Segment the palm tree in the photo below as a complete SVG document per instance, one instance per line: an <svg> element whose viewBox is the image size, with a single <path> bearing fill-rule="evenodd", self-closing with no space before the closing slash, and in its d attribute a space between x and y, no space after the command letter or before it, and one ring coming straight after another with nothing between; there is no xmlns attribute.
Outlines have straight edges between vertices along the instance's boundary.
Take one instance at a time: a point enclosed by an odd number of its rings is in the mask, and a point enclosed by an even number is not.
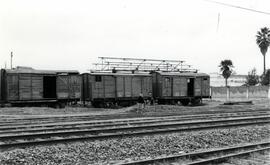
<svg viewBox="0 0 270 165"><path fill-rule="evenodd" d="M230 76L231 76L233 69L232 71L233 64L231 60L225 60L221 61L221 62L219 66L220 67L220 71L221 71L223 76L225 79L225 84L226 88L228 86L228 82L227 81Z"/></svg>
<svg viewBox="0 0 270 165"><path fill-rule="evenodd" d="M263 28L261 28L261 30L257 32L256 38L256 42L259 47L262 54L264 58L264 69L263 74L265 75L266 68L265 57L267 51L270 44L270 32L269 28L265 27Z"/></svg>

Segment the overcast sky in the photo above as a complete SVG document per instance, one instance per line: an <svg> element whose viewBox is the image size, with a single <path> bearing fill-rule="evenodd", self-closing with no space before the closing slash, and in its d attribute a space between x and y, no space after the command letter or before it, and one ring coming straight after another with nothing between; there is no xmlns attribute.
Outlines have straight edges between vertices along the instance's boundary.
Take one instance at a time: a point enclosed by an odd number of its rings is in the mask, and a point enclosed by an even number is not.
<svg viewBox="0 0 270 165"><path fill-rule="evenodd" d="M37 69L74 69L84 72L93 67L90 65L98 61L98 56L148 58L161 59L184 60L202 72L210 73L219 71L218 66L221 60L232 59L237 74L247 74L254 66L261 75L263 68L263 58L255 41L256 32L263 27L270 27L270 15L253 12L212 3L202 0L0 0L0 67L5 67L5 61L10 68L10 52L14 51L14 66L30 66ZM270 0L218 0L217 1L262 11L270 13ZM266 56L266 66L270 69L270 48ZM218 14L220 18L218 27Z"/></svg>

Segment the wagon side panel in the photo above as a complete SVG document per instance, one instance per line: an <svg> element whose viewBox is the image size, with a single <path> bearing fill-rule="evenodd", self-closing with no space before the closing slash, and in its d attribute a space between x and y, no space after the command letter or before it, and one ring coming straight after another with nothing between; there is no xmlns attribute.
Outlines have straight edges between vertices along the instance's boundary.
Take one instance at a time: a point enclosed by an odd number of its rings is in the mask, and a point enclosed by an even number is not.
<svg viewBox="0 0 270 165"><path fill-rule="evenodd" d="M87 78L86 81L86 86L88 93L87 97L88 97L89 100L92 100L93 98L93 89L94 91L93 86L93 82L94 84L93 79L91 75L87 75L86 78Z"/></svg>
<svg viewBox="0 0 270 165"><path fill-rule="evenodd" d="M115 78L112 76L104 76L103 79L104 77L103 81L104 79L104 86L105 94L104 92L105 98L115 98Z"/></svg>
<svg viewBox="0 0 270 165"><path fill-rule="evenodd" d="M69 84L68 88L69 92L69 98L74 99L79 99L81 94L80 86L81 84L81 76L79 75L70 75L69 78L68 84Z"/></svg>
<svg viewBox="0 0 270 165"><path fill-rule="evenodd" d="M162 82L162 86L163 90L162 92L162 96L167 97L173 96L172 95L172 77L163 77Z"/></svg>
<svg viewBox="0 0 270 165"><path fill-rule="evenodd" d="M32 86L31 95L33 100L39 99L43 99L43 76L39 75L32 75L31 78L31 88Z"/></svg>
<svg viewBox="0 0 270 165"><path fill-rule="evenodd" d="M120 76L117 76L116 79L116 94L118 98L124 97L124 77Z"/></svg>
<svg viewBox="0 0 270 165"><path fill-rule="evenodd" d="M2 84L3 80L3 71L1 68L0 73L0 104L3 100L4 102L3 95L4 91L2 89L3 87L2 86L3 82Z"/></svg>
<svg viewBox="0 0 270 165"><path fill-rule="evenodd" d="M66 75L61 75L57 76L57 81L56 79L57 87L57 98L60 99L67 99L69 96L69 88L68 90L69 82L69 77Z"/></svg>
<svg viewBox="0 0 270 165"><path fill-rule="evenodd" d="M195 87L194 91L194 95L197 96L202 96L202 78L201 77L197 77L195 80L195 82L194 89Z"/></svg>
<svg viewBox="0 0 270 165"><path fill-rule="evenodd" d="M143 77L142 82L142 90L143 96L147 97L151 97L152 95L152 79L153 78L147 76Z"/></svg>
<svg viewBox="0 0 270 165"><path fill-rule="evenodd" d="M32 86L31 78L31 74L20 74L19 77L19 100L31 100L32 98L31 93L32 95L32 89L31 84Z"/></svg>
<svg viewBox="0 0 270 165"><path fill-rule="evenodd" d="M173 96L176 97L182 96L180 95L181 89L180 91L181 87L181 78L179 77L174 77L173 80Z"/></svg>
<svg viewBox="0 0 270 165"><path fill-rule="evenodd" d="M103 83L102 76L99 76L95 75L91 77L92 83L92 89L93 99L96 98L103 98L103 90L104 92L103 87Z"/></svg>
<svg viewBox="0 0 270 165"><path fill-rule="evenodd" d="M132 95L132 81L131 83L132 80L130 76L126 76L124 79L124 91L125 97L131 97Z"/></svg>
<svg viewBox="0 0 270 165"><path fill-rule="evenodd" d="M6 77L6 71L3 69L1 69L0 72L0 102L2 102L6 101L7 95L6 79L7 75Z"/></svg>
<svg viewBox="0 0 270 165"><path fill-rule="evenodd" d="M141 94L139 93L142 93L142 78L140 77L132 77L132 97L137 97Z"/></svg>
<svg viewBox="0 0 270 165"><path fill-rule="evenodd" d="M202 95L205 96L210 96L210 77L204 77L202 80Z"/></svg>
<svg viewBox="0 0 270 165"><path fill-rule="evenodd" d="M180 96L187 96L187 78L185 77L180 77Z"/></svg>

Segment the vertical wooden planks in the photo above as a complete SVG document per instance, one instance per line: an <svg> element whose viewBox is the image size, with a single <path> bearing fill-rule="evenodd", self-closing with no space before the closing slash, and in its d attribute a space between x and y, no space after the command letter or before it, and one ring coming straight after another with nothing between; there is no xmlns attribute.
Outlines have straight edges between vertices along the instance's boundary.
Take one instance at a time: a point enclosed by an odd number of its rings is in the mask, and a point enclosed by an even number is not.
<svg viewBox="0 0 270 165"><path fill-rule="evenodd" d="M80 88L81 80L79 75L58 75L57 78L57 98L60 99L76 99L80 98L81 92L80 94L81 89Z"/></svg>
<svg viewBox="0 0 270 165"><path fill-rule="evenodd" d="M172 79L171 77L163 77L162 85L163 91L162 92L162 96L167 97L172 96L172 81L171 83Z"/></svg>
<svg viewBox="0 0 270 165"><path fill-rule="evenodd" d="M187 96L187 78L185 77L180 77L180 96Z"/></svg>
<svg viewBox="0 0 270 165"><path fill-rule="evenodd" d="M180 96L181 86L181 78L179 77L173 77L173 96L175 97L179 97Z"/></svg>
<svg viewBox="0 0 270 165"><path fill-rule="evenodd" d="M93 78L93 97L96 98L104 98L104 83L103 85L104 81L103 83L104 79L103 81L104 77L102 76L101 75L99 79L99 75L94 75Z"/></svg>
<svg viewBox="0 0 270 165"><path fill-rule="evenodd" d="M105 76L103 77L104 79L103 78L104 83L105 97L106 98L114 98L115 96L115 81L113 76Z"/></svg>
<svg viewBox="0 0 270 165"><path fill-rule="evenodd" d="M116 79L116 92L117 96L115 97L124 97L124 77L122 76L117 76Z"/></svg>
<svg viewBox="0 0 270 165"><path fill-rule="evenodd" d="M132 81L131 83L132 79L131 76L127 76L126 78L125 76L124 83L124 87L125 91L124 89L125 93L124 92L125 97L131 97L132 95L132 83L131 85Z"/></svg>
<svg viewBox="0 0 270 165"><path fill-rule="evenodd" d="M91 79L92 80L90 75L88 73L86 76L85 84L85 88L88 88L86 89L88 93L87 92L86 98L89 98L87 99L92 100L93 97L92 92L93 90L92 83Z"/></svg>
<svg viewBox="0 0 270 165"><path fill-rule="evenodd" d="M143 76L145 77L142 77L142 90L143 96L148 97L150 96L150 92L152 95L152 78L147 76Z"/></svg>
<svg viewBox="0 0 270 165"><path fill-rule="evenodd" d="M68 76L66 75L58 75L56 81L57 85L56 83L57 87L57 98L60 99L68 99L69 97L69 87Z"/></svg>
<svg viewBox="0 0 270 165"><path fill-rule="evenodd" d="M90 75L88 75L87 78L87 84L85 84L89 86L89 96L90 100L94 99L96 97L95 92L95 81L94 76Z"/></svg>
<svg viewBox="0 0 270 165"><path fill-rule="evenodd" d="M132 97L137 97L141 94L139 93L142 93L142 78L140 77L132 77Z"/></svg>
<svg viewBox="0 0 270 165"><path fill-rule="evenodd" d="M19 100L30 100L31 98L31 92L32 94L31 87L31 75L29 74L20 74L19 77Z"/></svg>
<svg viewBox="0 0 270 165"><path fill-rule="evenodd" d="M81 81L81 76L79 75L70 75L69 78L69 97L72 99L79 99L81 95L81 91L80 87Z"/></svg>
<svg viewBox="0 0 270 165"><path fill-rule="evenodd" d="M18 75L12 74L7 74L7 99L10 100L19 100L19 87L18 89L19 84L18 84L19 82Z"/></svg>
<svg viewBox="0 0 270 165"><path fill-rule="evenodd" d="M7 74L7 84L8 100L14 101L17 100L33 100L42 99L43 97L43 78L41 75L23 74Z"/></svg>
<svg viewBox="0 0 270 165"><path fill-rule="evenodd" d="M155 89L157 92L157 96L161 98L162 96L163 90L162 85L163 87L163 76L159 74L157 74L157 83L155 84L157 84Z"/></svg>
<svg viewBox="0 0 270 165"><path fill-rule="evenodd" d="M202 95L205 96L209 96L210 94L210 78L208 77L203 77L202 80Z"/></svg>
<svg viewBox="0 0 270 165"><path fill-rule="evenodd" d="M197 96L202 96L202 78L201 77L197 77L195 78L194 91L194 95Z"/></svg>
<svg viewBox="0 0 270 165"><path fill-rule="evenodd" d="M43 76L41 75L32 75L31 77L31 81L32 93L31 95L33 100L40 99L44 98L43 97Z"/></svg>

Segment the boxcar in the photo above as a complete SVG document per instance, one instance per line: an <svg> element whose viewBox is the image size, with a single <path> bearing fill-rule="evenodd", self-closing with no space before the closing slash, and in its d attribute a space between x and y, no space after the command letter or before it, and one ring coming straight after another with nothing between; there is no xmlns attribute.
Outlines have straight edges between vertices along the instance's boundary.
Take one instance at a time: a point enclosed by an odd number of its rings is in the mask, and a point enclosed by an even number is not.
<svg viewBox="0 0 270 165"><path fill-rule="evenodd" d="M66 103L70 101L76 101L80 99L80 90L81 78L78 71L58 71L36 70L29 68L22 67L18 67L15 69L1 69L1 82L0 86L1 92L1 103L9 103L13 105L38 105L42 104L62 106Z"/></svg>
<svg viewBox="0 0 270 165"><path fill-rule="evenodd" d="M191 102L195 104L196 103L200 102L202 98L209 98L210 96L210 90L209 92L210 86L210 79L209 75L202 73L196 73L188 72L184 73L178 72L164 72L158 71L153 73L152 72L153 80L153 97L160 103L175 103L179 101L184 105L188 105Z"/></svg>
<svg viewBox="0 0 270 165"><path fill-rule="evenodd" d="M151 74L147 73L140 74L136 73L133 74L131 73L85 73L82 76L82 99L85 103L85 101L91 101L92 105L96 107L100 107L109 106L117 104L124 105L130 105L135 103L140 94L143 94L143 98L148 98L152 96L152 79Z"/></svg>

